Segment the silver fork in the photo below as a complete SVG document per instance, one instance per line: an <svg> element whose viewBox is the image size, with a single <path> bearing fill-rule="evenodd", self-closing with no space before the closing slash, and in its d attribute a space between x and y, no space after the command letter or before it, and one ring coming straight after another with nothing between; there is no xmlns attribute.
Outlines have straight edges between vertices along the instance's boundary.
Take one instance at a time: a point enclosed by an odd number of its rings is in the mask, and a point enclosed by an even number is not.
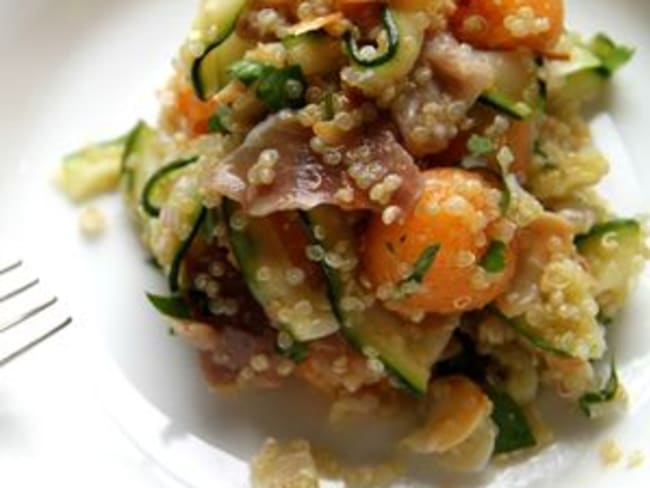
<svg viewBox="0 0 650 488"><path fill-rule="evenodd" d="M72 318L68 317L61 322L56 322L54 327L49 326L42 330L28 334L29 338L0 357L0 369L14 360L55 335L64 329L72 323ZM28 305L25 310L17 311L7 319L0 319L0 344L3 337L16 330L20 326L29 327L29 321L35 318L58 303L58 298L55 296L48 299L38 301L36 305ZM3 306L8 304L30 290L35 289L40 283L40 279L36 278L26 281L0 296L0 318L2 315ZM9 265L0 267L0 283L20 270L25 265L21 259Z"/></svg>

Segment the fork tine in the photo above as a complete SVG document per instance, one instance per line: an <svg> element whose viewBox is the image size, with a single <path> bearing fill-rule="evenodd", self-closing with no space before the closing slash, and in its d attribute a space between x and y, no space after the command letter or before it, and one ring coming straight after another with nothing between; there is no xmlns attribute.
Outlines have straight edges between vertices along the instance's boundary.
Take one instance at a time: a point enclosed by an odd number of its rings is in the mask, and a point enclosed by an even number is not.
<svg viewBox="0 0 650 488"><path fill-rule="evenodd" d="M23 261L18 261L2 269L0 269L0 275L8 273L18 268L23 265Z"/></svg>
<svg viewBox="0 0 650 488"><path fill-rule="evenodd" d="M28 311L4 324L0 324L0 333L6 332L11 329L15 327L25 321L37 315L43 311L57 303L58 299L56 296L47 302Z"/></svg>
<svg viewBox="0 0 650 488"><path fill-rule="evenodd" d="M4 302L19 295L24 292L30 289L39 284L40 280L38 278L30 282L11 292L10 292L3 296L0 296L0 303Z"/></svg>
<svg viewBox="0 0 650 488"><path fill-rule="evenodd" d="M54 328L17 350L0 360L0 368L4 367L12 361L48 339L64 329L72 323L72 318L70 317Z"/></svg>

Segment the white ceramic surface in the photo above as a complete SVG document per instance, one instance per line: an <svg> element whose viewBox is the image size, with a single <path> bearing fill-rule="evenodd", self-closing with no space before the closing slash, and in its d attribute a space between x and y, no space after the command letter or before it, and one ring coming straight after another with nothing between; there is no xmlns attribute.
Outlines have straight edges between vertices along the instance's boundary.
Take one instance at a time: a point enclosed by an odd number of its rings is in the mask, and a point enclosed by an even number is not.
<svg viewBox="0 0 650 488"><path fill-rule="evenodd" d="M331 429L322 420L326 413L316 398L304 391L257 393L216 397L208 392L201 380L191 349L167 335L165 325L144 301L144 290L164 290L162 280L146 263L118 198L106 197L97 202L109 218L106 238L90 244L81 239L76 228L78 211L55 192L49 179L61 155L83 142L121 133L142 115L153 121L157 110L153 90L164 82L171 58L193 15L193 2L114 0L108 3L97 0L0 0L0 58L4 62L0 86L0 260L13 249L32 263L66 302L78 325L62 348L31 360L28 367L9 372L0 380L0 401L8 393L20 394L15 385L22 380L38 381L37 371L57 370L46 360L64 363L66 375L54 375L46 380L52 393L68 392L56 400L61 409L50 421L59 423L59 433L80 428L76 418L65 415L67 398L92 397L91 406L107 413L114 423L101 432L121 430L151 461L135 469L163 473L158 482L199 488L247 486L247 461L267 436L293 437L305 434L319 444L342 448L349 459L378 458L383 450L372 439L387 435L372 422L349 429ZM607 424L589 423L565 407L554 406L559 442L527 462L490 470L485 476L455 480L455 486L612 486L641 487L650 474L650 465L632 470L624 466L605 470L597 460L600 439L615 438L627 453L640 448L650 456L650 413L647 402L650 383L650 275L646 272L631 305L616 326L616 348L623 377L631 397L630 411L624 418ZM650 103L647 93L650 65L650 4L645 0L569 0L571 24L586 32L604 31L639 48L635 61L618 76L603 105L607 112L593 120L598 143L612 159L612 174L603 187L616 201L616 207L627 213L648 212L650 197L642 189L650 185L650 167L645 160L649 149ZM20 454L20 433L3 438L3 416L0 408L0 464L20 458L28 465L30 454ZM86 439L87 446L64 444L70 455L62 457L60 472L77 469L74 450L93 452L105 438ZM418 469L411 482L424 487L446 476L432 474L430 469ZM37 455L31 465L45 462ZM113 469L100 463L98 471ZM133 478L133 486L145 486Z"/></svg>

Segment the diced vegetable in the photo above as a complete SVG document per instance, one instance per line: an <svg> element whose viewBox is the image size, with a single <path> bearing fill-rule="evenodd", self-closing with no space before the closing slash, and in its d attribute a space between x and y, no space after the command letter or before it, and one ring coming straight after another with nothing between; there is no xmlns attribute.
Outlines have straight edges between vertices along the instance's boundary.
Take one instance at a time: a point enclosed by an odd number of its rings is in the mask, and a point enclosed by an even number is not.
<svg viewBox="0 0 650 488"><path fill-rule="evenodd" d="M368 96L380 96L385 88L395 82L407 76L417 61L422 49L425 27L417 13L386 9L387 14L397 30L388 37L392 45L386 53L376 58L367 58L355 49L350 55L354 66L344 70L343 77L346 82L358 88Z"/></svg>
<svg viewBox="0 0 650 488"><path fill-rule="evenodd" d="M346 276L344 272L331 266L325 260L320 262L327 280L329 296L336 315L341 324L341 332L351 344L362 352L376 354L388 370L402 380L405 385L418 394L426 393L431 368L449 339L452 329L441 324L413 324L386 310L378 302L357 308L346 305L347 289L355 287L353 280ZM326 254L334 252L337 244L341 242L348 242L354 248L356 240L353 230L346 223L345 217L338 208L331 207L319 207L303 215L313 241L322 247ZM322 235L317 236L316 227L322 231Z"/></svg>
<svg viewBox="0 0 650 488"><path fill-rule="evenodd" d="M563 357L573 357L571 353L566 350L559 344L554 344L551 339L545 338L535 331L532 328L523 317L516 317L510 318L506 316L494 306L489 307L490 312L497 316L535 347L544 351Z"/></svg>
<svg viewBox="0 0 650 488"><path fill-rule="evenodd" d="M139 122L131 132L128 137L122 160L122 192L133 217L138 217L138 210L142 193L147 182L163 162L160 153L160 145L156 131L144 122Z"/></svg>
<svg viewBox="0 0 650 488"><path fill-rule="evenodd" d="M385 214L372 216L364 233L363 257L363 272L387 307L406 316L411 316L417 311L447 315L480 309L502 294L509 284L515 268L514 243L509 242L505 250L505 265L500 273L489 277L479 265L493 236L489 229L502 220L496 197L500 191L495 181L480 173L456 168L436 168L422 173L425 189L415 208L392 222L385 222ZM422 278L421 284L407 280L412 271L409 267L417 265L423 253L432 246L440 247ZM475 223L479 222L486 222L487 234L480 230L481 240Z"/></svg>
<svg viewBox="0 0 650 488"><path fill-rule="evenodd" d="M304 105L305 81L300 65L294 65L279 69L272 66L254 61L243 60L235 63L228 69L232 76L246 84L254 86L256 95L267 107L273 113L285 108L297 108Z"/></svg>
<svg viewBox="0 0 650 488"><path fill-rule="evenodd" d="M300 222L291 214L278 214L268 218L251 218L244 216L235 203L226 199L222 205L224 217L227 223L230 242L235 256L250 290L272 320L290 332L294 339L301 341L309 341L328 336L338 331L339 325L328 300L325 283L312 277L321 275L318 266L309 260L305 254L309 243L303 235ZM301 282L290 282L287 278L287 272L303 276ZM289 245L288 239L294 240Z"/></svg>
<svg viewBox="0 0 650 488"><path fill-rule="evenodd" d="M502 241L494 240L490 244L486 252L481 261L480 266L489 273L497 273L501 272L505 269L506 265L507 246Z"/></svg>
<svg viewBox="0 0 650 488"><path fill-rule="evenodd" d="M436 256L440 249L440 245L432 245L425 248L413 267L412 273L406 278L405 282L411 282L422 283L426 274L434 263Z"/></svg>
<svg viewBox="0 0 650 488"><path fill-rule="evenodd" d="M498 434L496 440L494 454L503 454L535 446L536 440L524 413L521 408L507 393L488 386L486 391L493 405L492 419L498 427Z"/></svg>
<svg viewBox="0 0 650 488"><path fill-rule="evenodd" d="M464 334L459 332L455 336L462 345L461 351L454 356L442 362L436 364L435 373L436 377L455 375L465 375L480 384L492 402L493 406L491 418L498 427L498 434L495 447L494 454L504 454L536 445L536 440L528 421L521 407L504 391L500 390L487 382L486 371L488 364L488 358L478 354L472 340Z"/></svg>
<svg viewBox="0 0 650 488"><path fill-rule="evenodd" d="M620 385L615 363L612 360L610 374L608 379L601 390L586 393L580 397L579 402L580 408L587 417L592 418L596 417L598 409L607 404L615 400L619 391Z"/></svg>
<svg viewBox="0 0 650 488"><path fill-rule="evenodd" d="M116 189L119 183L123 153L125 147L126 135L113 140L90 145L64 158L58 174L58 183L61 189L74 201L81 201Z"/></svg>
<svg viewBox="0 0 650 488"><path fill-rule="evenodd" d="M231 123L230 119L232 110L226 106L220 106L217 110L210 118L208 121L208 130L210 133L214 133L231 134Z"/></svg>
<svg viewBox="0 0 650 488"><path fill-rule="evenodd" d="M604 34L599 33L590 41L589 46L590 50L600 61L599 71L607 76L611 76L619 69L629 62L632 58L634 54L634 49L624 45L619 45Z"/></svg>
<svg viewBox="0 0 650 488"><path fill-rule="evenodd" d="M476 134L472 134L472 136L468 139L467 144L467 148L473 156L485 156L494 153L495 149L494 144L492 140L486 137L480 136Z"/></svg>
<svg viewBox="0 0 650 488"><path fill-rule="evenodd" d="M507 95L494 90L489 90L480 96L479 101L484 104L517 120L525 120L532 116L533 110L529 105L521 101L516 101L512 99Z"/></svg>
<svg viewBox="0 0 650 488"><path fill-rule="evenodd" d="M458 3L458 7L451 19L451 29L458 38L475 46L490 50L501 49L506 50L526 47L541 52L553 47L564 28L564 0L465 0Z"/></svg>
<svg viewBox="0 0 650 488"><path fill-rule="evenodd" d="M165 187L167 187L167 192L171 183L177 179L179 171L197 162L199 160L198 156L185 159L180 159L165 166L158 170L148 181L143 190L142 194L141 203L143 211L151 217L159 217L160 213L160 204L155 202L155 200L161 200L160 195L165 193Z"/></svg>
<svg viewBox="0 0 650 488"><path fill-rule="evenodd" d="M559 110L565 105L574 106L590 99L599 92L611 77L633 57L634 50L626 46L616 44L604 34L598 34L589 43L584 43L576 34L568 35L565 41L570 57L568 61L551 61L546 64L550 109Z"/></svg>
<svg viewBox="0 0 650 488"><path fill-rule="evenodd" d="M374 47L371 48L373 52L373 56L368 56L358 44L352 33L348 33L346 37L346 45L348 54L353 61L360 66L369 67L375 67L380 66L392 60L397 54L401 40L400 39L401 34L394 14L388 7L384 7L382 14L382 24L387 40L387 45L385 53L377 53Z"/></svg>
<svg viewBox="0 0 650 488"><path fill-rule="evenodd" d="M235 61L241 58L247 49L251 46L249 42L242 39L234 32L239 17L246 6L248 0L220 0L216 1L204 1L201 11L194 24L194 33L199 42L208 44L203 53L194 60L191 70L191 76L194 89L198 97L203 100L207 100L226 84L228 78L226 68Z"/></svg>
<svg viewBox="0 0 650 488"><path fill-rule="evenodd" d="M205 207L201 207L196 218L189 234L181 243L174 257L169 271L168 282L170 290L174 293L178 292L182 286L181 277L182 265L193 243L205 221L209 211Z"/></svg>
<svg viewBox="0 0 650 488"><path fill-rule="evenodd" d="M589 264L589 272L595 278L597 299L604 314L610 317L614 315L622 305L643 264L643 258L646 252L644 240L644 233L639 222L632 219L619 219L596 225L586 234L577 236L575 242L579 251Z"/></svg>
<svg viewBox="0 0 650 488"><path fill-rule="evenodd" d="M339 68L345 59L344 53L341 48L340 42L320 32L311 32L297 36L284 38L282 42L287 51L287 60L290 65L296 65L300 66L305 76L320 75L333 71Z"/></svg>

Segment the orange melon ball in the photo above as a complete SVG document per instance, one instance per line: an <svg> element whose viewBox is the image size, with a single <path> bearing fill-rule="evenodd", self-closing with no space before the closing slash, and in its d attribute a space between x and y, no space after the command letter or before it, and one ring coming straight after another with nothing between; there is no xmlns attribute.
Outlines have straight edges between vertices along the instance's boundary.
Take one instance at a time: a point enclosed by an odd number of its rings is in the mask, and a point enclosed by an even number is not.
<svg viewBox="0 0 650 488"><path fill-rule="evenodd" d="M408 316L424 313L453 314L482 308L505 291L514 273L515 265L514 235L515 225L503 217L500 207L502 193L495 181L486 175L457 168L439 168L424 172L425 190L415 209L400 221L386 225L380 216L374 217L369 224L362 249L363 273L387 307Z"/></svg>
<svg viewBox="0 0 650 488"><path fill-rule="evenodd" d="M548 50L555 45L564 29L564 0L459 0L457 9L450 22L452 32L461 40L480 48L489 49L514 49L520 47L526 47L538 51Z"/></svg>

